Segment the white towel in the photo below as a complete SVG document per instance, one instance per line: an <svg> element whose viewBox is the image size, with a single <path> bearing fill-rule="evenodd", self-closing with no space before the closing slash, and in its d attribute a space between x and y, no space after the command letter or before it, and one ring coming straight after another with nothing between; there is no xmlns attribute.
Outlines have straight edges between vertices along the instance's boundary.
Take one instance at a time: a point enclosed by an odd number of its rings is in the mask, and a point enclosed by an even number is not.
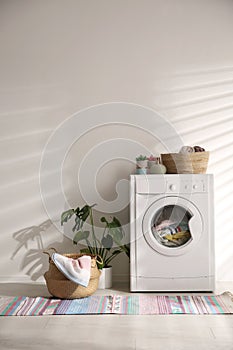
<svg viewBox="0 0 233 350"><path fill-rule="evenodd" d="M82 256L77 259L75 259L69 258L57 253L53 253L51 258L59 270L69 279L75 283L87 287L89 283L91 270L91 257L87 255Z"/></svg>
<svg viewBox="0 0 233 350"><path fill-rule="evenodd" d="M183 146L180 150L179 154L180 153L185 154L191 153L194 153L195 151L193 147L189 146Z"/></svg>

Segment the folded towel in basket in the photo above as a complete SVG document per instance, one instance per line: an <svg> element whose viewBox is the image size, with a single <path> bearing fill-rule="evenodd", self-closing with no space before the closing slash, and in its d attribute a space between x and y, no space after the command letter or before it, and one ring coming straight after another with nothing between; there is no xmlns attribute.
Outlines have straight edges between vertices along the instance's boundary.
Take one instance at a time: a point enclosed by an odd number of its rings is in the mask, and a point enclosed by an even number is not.
<svg viewBox="0 0 233 350"><path fill-rule="evenodd" d="M53 253L51 257L54 263L59 270L70 280L77 284L79 284L85 287L87 287L89 283L91 270L91 257L87 255L82 256L77 259L73 259L57 253Z"/></svg>

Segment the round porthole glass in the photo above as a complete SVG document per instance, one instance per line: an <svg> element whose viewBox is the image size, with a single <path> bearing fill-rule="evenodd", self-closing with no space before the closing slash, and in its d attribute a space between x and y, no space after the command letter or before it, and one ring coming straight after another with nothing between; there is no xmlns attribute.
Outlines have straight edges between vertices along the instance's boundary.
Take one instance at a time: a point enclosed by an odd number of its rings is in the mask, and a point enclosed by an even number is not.
<svg viewBox="0 0 233 350"><path fill-rule="evenodd" d="M153 235L157 242L163 246L171 248L175 248L180 247L192 240L192 237L189 226L189 222L193 215L185 208L175 204L173 205L167 205L159 209L153 217L151 223L151 230Z"/></svg>

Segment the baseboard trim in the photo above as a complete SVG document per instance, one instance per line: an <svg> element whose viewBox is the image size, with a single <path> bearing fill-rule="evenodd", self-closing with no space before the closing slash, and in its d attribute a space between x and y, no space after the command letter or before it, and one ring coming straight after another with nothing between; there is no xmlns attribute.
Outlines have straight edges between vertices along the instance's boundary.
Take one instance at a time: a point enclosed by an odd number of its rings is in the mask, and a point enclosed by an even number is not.
<svg viewBox="0 0 233 350"><path fill-rule="evenodd" d="M13 283L26 284L45 285L45 281L43 276L42 276L38 279L36 281L32 280L31 279L29 276L24 275L24 276L13 275L11 276L0 276L0 284L3 283ZM130 278L128 274L113 274L113 281L116 282L123 282L128 283ZM233 283L233 281L229 281L220 280L218 281L215 282L221 284L228 283Z"/></svg>
<svg viewBox="0 0 233 350"><path fill-rule="evenodd" d="M38 284L43 284L44 286L45 282L44 277L42 276L38 279L36 281L32 280L31 279L29 276L21 276L15 275L17 276L12 275L14 276L0 276L0 283L10 283L29 284L33 284L37 285ZM113 281L116 282L129 282L129 275L123 274L113 274Z"/></svg>
<svg viewBox="0 0 233 350"><path fill-rule="evenodd" d="M17 276L0 276L0 284L12 283L23 284L33 284L37 285L38 284L43 284L44 286L45 282L44 277L42 276L37 280L36 281L30 280L32 279L28 276L21 276L15 275Z"/></svg>

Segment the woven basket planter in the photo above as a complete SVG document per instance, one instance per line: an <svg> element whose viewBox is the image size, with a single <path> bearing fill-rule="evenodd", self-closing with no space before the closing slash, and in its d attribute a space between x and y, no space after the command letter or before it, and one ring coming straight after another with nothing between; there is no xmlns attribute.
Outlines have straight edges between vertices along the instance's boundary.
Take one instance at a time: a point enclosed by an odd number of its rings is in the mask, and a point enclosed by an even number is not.
<svg viewBox="0 0 233 350"><path fill-rule="evenodd" d="M84 287L73 282L68 279L61 273L53 262L49 255L49 269L44 275L46 282L47 287L50 294L61 299L70 299L83 298L91 295L97 290L99 281L100 272L97 266L96 257L91 255L91 275L89 283L87 287ZM74 259L80 258L83 254L62 254L65 256Z"/></svg>
<svg viewBox="0 0 233 350"><path fill-rule="evenodd" d="M202 174L206 173L208 165L209 156L209 152L197 152L193 153L184 154L180 153L175 153L161 154L162 162L166 167L167 171L167 173L174 174L191 174L189 173L198 174Z"/></svg>

